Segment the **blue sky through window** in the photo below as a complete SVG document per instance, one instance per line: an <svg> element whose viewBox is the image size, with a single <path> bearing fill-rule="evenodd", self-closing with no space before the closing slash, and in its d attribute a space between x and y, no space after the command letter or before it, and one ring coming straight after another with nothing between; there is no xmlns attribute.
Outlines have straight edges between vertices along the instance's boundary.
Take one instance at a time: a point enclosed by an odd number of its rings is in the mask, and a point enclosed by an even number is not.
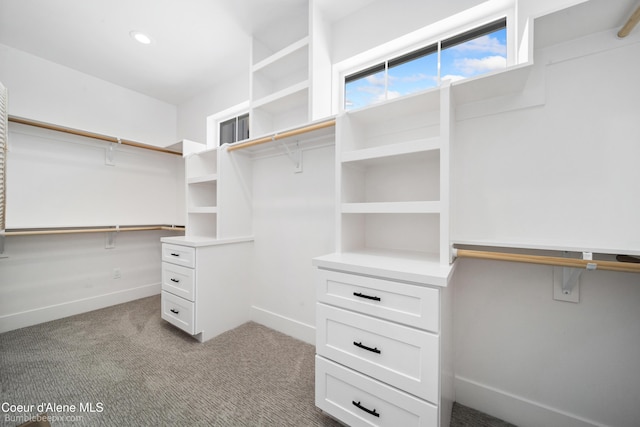
<svg viewBox="0 0 640 427"><path fill-rule="evenodd" d="M454 81L506 68L506 29L502 29L497 31L442 50L441 53L441 80L450 79Z"/></svg>
<svg viewBox="0 0 640 427"><path fill-rule="evenodd" d="M345 84L345 109L349 110L363 107L367 105L434 87L438 85L437 53L432 53L389 68L386 80L384 71L377 72ZM506 27L493 32L441 50L440 67L441 80L450 79L454 81L506 68Z"/></svg>

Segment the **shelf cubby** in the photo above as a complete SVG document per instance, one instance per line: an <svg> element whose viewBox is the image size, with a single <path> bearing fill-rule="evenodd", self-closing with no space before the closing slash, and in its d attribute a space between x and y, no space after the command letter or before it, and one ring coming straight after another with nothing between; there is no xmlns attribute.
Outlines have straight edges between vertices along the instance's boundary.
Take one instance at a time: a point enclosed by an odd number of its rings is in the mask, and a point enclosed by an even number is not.
<svg viewBox="0 0 640 427"><path fill-rule="evenodd" d="M435 213L342 213L341 218L342 227L341 246L341 252L365 252L373 250L388 251L406 251L410 253L421 254L437 254L439 250L439 214Z"/></svg>
<svg viewBox="0 0 640 427"><path fill-rule="evenodd" d="M400 202L431 202L440 200L440 166L438 149L421 152L383 157L375 157L361 160L342 163L342 174L341 191L343 203Z"/></svg>
<svg viewBox="0 0 640 427"><path fill-rule="evenodd" d="M342 151L347 152L392 146L396 144L409 146L422 144L426 145L433 144L433 138L440 136L439 90L430 90L420 93L374 105L344 114L339 132L343 138Z"/></svg>
<svg viewBox="0 0 640 427"><path fill-rule="evenodd" d="M198 208L215 208L217 205L217 180L212 180L210 181L198 181L194 183L189 183L187 191L187 209L191 211Z"/></svg>
<svg viewBox="0 0 640 427"><path fill-rule="evenodd" d="M189 155L185 158L186 166L187 182L194 182L199 179L204 180L210 180L214 178L217 173L217 150L213 149L214 150L207 150Z"/></svg>
<svg viewBox="0 0 640 427"><path fill-rule="evenodd" d="M199 236L197 237L205 237L215 239L217 238L217 227L216 214L211 212L193 212L189 211L187 214L187 231L186 235L189 237Z"/></svg>

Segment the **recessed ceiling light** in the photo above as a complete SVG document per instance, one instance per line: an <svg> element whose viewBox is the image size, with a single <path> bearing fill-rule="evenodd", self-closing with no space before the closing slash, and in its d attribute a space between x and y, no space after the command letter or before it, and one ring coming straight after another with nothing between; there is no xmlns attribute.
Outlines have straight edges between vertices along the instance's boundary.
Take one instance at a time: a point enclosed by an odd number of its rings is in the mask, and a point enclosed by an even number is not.
<svg viewBox="0 0 640 427"><path fill-rule="evenodd" d="M130 36L140 43L146 45L151 44L152 40L149 36L141 32L137 31L130 31Z"/></svg>

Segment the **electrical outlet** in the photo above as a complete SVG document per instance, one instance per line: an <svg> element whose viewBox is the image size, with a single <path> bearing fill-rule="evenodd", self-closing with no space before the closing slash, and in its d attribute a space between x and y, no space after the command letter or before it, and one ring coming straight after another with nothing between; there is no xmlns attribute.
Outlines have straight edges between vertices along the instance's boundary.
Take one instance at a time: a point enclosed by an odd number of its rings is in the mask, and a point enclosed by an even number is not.
<svg viewBox="0 0 640 427"><path fill-rule="evenodd" d="M113 279L120 279L121 277L121 269L119 268L114 268L113 271Z"/></svg>

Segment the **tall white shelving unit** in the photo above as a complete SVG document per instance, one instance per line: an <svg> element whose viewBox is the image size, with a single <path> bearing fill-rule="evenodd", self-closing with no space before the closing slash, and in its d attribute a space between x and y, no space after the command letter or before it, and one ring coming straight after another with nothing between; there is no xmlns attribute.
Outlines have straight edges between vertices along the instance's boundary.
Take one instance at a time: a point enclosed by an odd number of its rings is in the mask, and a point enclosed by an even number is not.
<svg viewBox="0 0 640 427"><path fill-rule="evenodd" d="M331 62L329 53L327 23L319 6L312 0L299 7L292 8L286 15L280 16L277 23L253 32L250 65L250 121L251 137L256 138L299 126L328 117L331 113Z"/></svg>
<svg viewBox="0 0 640 427"><path fill-rule="evenodd" d="M385 259L389 261L389 270L398 269L392 266L403 261L403 274L407 275L436 270L446 278L449 273L449 147L452 117L450 86L444 85L440 88L423 92L343 114L337 118L336 165L337 176L336 251L332 256L343 259L352 258L365 266L369 256L372 267L383 268Z"/></svg>
<svg viewBox="0 0 640 427"><path fill-rule="evenodd" d="M336 142L336 253L315 258L317 300L316 317L316 406L349 425L393 425L448 426L454 397L451 334L451 291L447 286L451 272L449 248L449 147L452 126L451 89L447 81L441 87L343 114L337 117Z"/></svg>
<svg viewBox="0 0 640 427"><path fill-rule="evenodd" d="M310 41L308 19L304 19L309 15L307 9L299 10L294 8L290 14L281 18L282 25L286 25L287 30L283 31L280 25L272 25L253 33L251 54L250 107L250 126L252 138L276 132L297 125L309 122L309 75Z"/></svg>

